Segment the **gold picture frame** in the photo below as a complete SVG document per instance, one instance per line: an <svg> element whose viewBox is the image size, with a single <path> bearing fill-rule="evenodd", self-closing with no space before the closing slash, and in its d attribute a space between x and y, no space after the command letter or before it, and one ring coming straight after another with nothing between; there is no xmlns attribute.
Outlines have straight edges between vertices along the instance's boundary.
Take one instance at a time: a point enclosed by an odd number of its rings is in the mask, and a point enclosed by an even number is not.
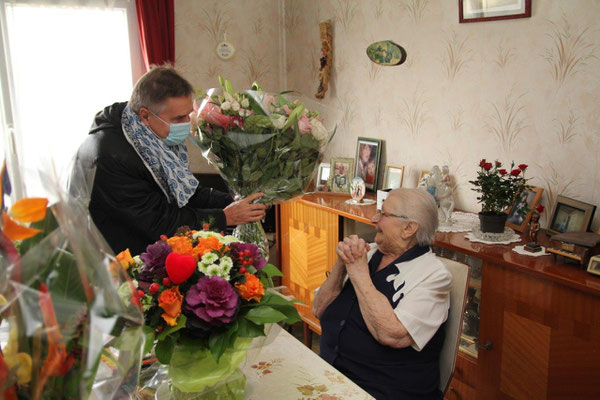
<svg viewBox="0 0 600 400"><path fill-rule="evenodd" d="M558 194L554 207L547 229L550 233L555 234L567 232L585 232L589 229L596 207L595 205L572 199Z"/></svg>
<svg viewBox="0 0 600 400"><path fill-rule="evenodd" d="M600 256L596 255L591 257L588 263L587 270L589 273L600 276Z"/></svg>
<svg viewBox="0 0 600 400"><path fill-rule="evenodd" d="M384 176L382 189L396 189L402 187L402 185L404 174L404 166L399 166L390 164L386 164L384 170Z"/></svg>
<svg viewBox="0 0 600 400"><path fill-rule="evenodd" d="M353 177L354 167L354 159L350 158L342 158L332 157L330 161L331 168L329 176L329 187L332 192L343 193L349 193L349 188Z"/></svg>

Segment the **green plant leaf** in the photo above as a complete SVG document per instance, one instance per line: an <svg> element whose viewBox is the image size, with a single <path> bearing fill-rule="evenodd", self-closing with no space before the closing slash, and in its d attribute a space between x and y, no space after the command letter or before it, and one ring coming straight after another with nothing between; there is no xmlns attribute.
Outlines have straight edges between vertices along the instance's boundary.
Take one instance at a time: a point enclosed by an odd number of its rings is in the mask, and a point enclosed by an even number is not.
<svg viewBox="0 0 600 400"><path fill-rule="evenodd" d="M226 349L229 343L229 335L227 331L226 332L214 333L210 335L208 343L210 352L217 363Z"/></svg>
<svg viewBox="0 0 600 400"><path fill-rule="evenodd" d="M264 273L270 278L277 277L282 277L284 276L282 272L275 266L272 264L267 264L260 270Z"/></svg>
<svg viewBox="0 0 600 400"><path fill-rule="evenodd" d="M187 319L185 315L181 314L178 318L177 321L177 325L175 326L171 326L167 327L166 329L157 336L157 340L162 340L168 336L169 335L185 327Z"/></svg>
<svg viewBox="0 0 600 400"><path fill-rule="evenodd" d="M144 325L142 328L143 332L145 336L145 342L142 355L144 356L145 355L149 353L152 349L153 348L155 339L154 330L149 326Z"/></svg>
<svg viewBox="0 0 600 400"><path fill-rule="evenodd" d="M176 340L174 336L168 336L163 340L157 342L155 349L155 353L157 358L160 363L166 365L170 363L171 356L172 356L175 345Z"/></svg>
<svg viewBox="0 0 600 400"><path fill-rule="evenodd" d="M264 325L257 324L245 318L241 318L237 320L239 324L238 333L238 337L253 337L264 336Z"/></svg>
<svg viewBox="0 0 600 400"><path fill-rule="evenodd" d="M286 315L283 313L271 307L267 306L256 306L250 310L245 318L257 324L274 323L281 321L286 319Z"/></svg>

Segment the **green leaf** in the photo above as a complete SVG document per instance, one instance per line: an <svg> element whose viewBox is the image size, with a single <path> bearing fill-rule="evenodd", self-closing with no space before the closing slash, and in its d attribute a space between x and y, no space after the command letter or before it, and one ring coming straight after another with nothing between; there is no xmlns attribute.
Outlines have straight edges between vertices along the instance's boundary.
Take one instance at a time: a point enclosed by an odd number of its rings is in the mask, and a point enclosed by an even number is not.
<svg viewBox="0 0 600 400"><path fill-rule="evenodd" d="M158 341L155 349L155 353L157 358L160 363L166 365L170 363L171 356L172 356L175 345L176 340L174 336L167 336L163 341Z"/></svg>
<svg viewBox="0 0 600 400"><path fill-rule="evenodd" d="M256 337L265 335L264 330L264 325L257 324L245 318L241 318L237 320L239 324L238 337Z"/></svg>
<svg viewBox="0 0 600 400"><path fill-rule="evenodd" d="M142 328L143 332L145 336L145 342L142 355L145 355L149 353L152 349L154 345L155 335L154 336L154 331L151 327L144 325Z"/></svg>
<svg viewBox="0 0 600 400"><path fill-rule="evenodd" d="M229 343L229 335L227 331L226 332L214 333L210 335L208 343L210 351L212 355L216 362L218 362L220 358L226 349Z"/></svg>
<svg viewBox="0 0 600 400"><path fill-rule="evenodd" d="M177 321L177 325L175 326L170 326L166 328L166 329L157 336L157 340L162 340L164 339L169 335L185 327L187 319L185 315L181 314L178 318Z"/></svg>
<svg viewBox="0 0 600 400"><path fill-rule="evenodd" d="M281 277L285 276L283 274L275 265L271 264L267 264L260 270L264 273L270 278L277 277Z"/></svg>
<svg viewBox="0 0 600 400"><path fill-rule="evenodd" d="M271 307L267 306L258 306L251 309L246 316L246 320L247 319L257 324L274 323L281 321L286 319L286 315L279 311L278 311Z"/></svg>

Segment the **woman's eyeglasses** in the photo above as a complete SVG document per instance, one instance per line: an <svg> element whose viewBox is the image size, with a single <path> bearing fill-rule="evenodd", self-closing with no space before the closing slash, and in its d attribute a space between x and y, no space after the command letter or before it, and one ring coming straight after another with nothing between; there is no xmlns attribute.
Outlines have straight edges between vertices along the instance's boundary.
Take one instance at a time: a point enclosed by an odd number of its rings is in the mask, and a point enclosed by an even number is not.
<svg viewBox="0 0 600 400"><path fill-rule="evenodd" d="M395 214L382 211L383 210L377 210L374 217L378 219L379 219L382 217L394 217L402 219L410 219L408 216Z"/></svg>

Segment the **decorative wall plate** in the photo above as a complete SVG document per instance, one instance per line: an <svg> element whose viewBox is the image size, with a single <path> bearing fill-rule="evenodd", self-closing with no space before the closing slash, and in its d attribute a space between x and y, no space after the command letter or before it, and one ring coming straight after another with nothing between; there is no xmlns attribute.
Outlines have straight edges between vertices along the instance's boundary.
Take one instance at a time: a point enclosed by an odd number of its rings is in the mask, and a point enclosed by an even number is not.
<svg viewBox="0 0 600 400"><path fill-rule="evenodd" d="M373 43L366 48L367 55L372 62L384 66L394 66L399 65L405 62L407 55L406 51L401 46L391 41L387 40Z"/></svg>

